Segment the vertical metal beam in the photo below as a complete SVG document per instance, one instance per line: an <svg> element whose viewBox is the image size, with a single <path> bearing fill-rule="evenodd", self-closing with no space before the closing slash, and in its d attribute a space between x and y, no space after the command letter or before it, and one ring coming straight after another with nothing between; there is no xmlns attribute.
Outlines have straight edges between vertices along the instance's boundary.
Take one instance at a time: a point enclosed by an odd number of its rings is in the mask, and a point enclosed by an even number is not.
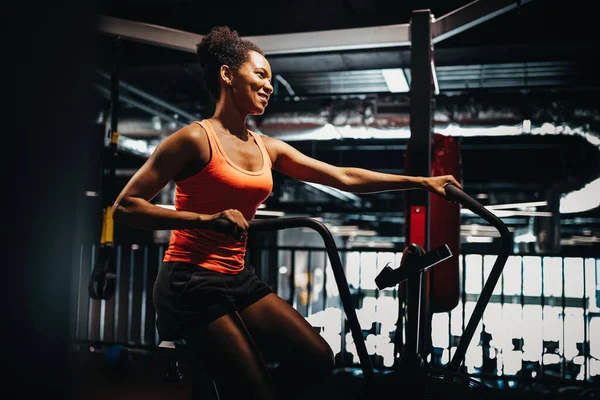
<svg viewBox="0 0 600 400"><path fill-rule="evenodd" d="M410 24L411 44L411 70L410 105L410 124L411 134L407 148L407 170L410 175L417 176L430 176L432 123L433 112L432 107L433 85L431 66L432 58L432 31L431 26L432 16L429 9L413 11ZM429 325L428 314L428 301L427 276L424 272L415 283L411 281L409 291L417 295L411 299L413 303L410 307L414 307L418 310L409 317L406 333L407 337L406 354L410 357L424 355L422 349L428 342ZM429 245L429 205L430 201L429 192L422 190L406 191L407 230L406 234L408 246L415 243L424 247L427 252Z"/></svg>
<svg viewBox="0 0 600 400"><path fill-rule="evenodd" d="M431 168L431 148L433 105L433 87L431 67L432 53L431 14L429 10L415 10L411 19L411 69L410 106L410 127L411 133L407 148L410 174L414 176L429 176ZM427 213L426 219L425 238L424 243L418 243L429 249L429 215L427 211L429 204L429 193L425 191L407 191L408 206L424 206Z"/></svg>

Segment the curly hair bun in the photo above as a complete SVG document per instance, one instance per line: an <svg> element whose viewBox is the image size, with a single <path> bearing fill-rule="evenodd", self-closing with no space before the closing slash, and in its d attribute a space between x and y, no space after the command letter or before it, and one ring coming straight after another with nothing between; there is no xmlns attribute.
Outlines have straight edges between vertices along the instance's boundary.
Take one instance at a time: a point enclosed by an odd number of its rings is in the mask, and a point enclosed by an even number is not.
<svg viewBox="0 0 600 400"><path fill-rule="evenodd" d="M200 66L204 67L212 60L218 60L223 64L229 64L225 58L228 58L226 53L231 53L236 44L240 39L238 32L227 26L218 26L212 28L207 35L204 36L197 46L197 55Z"/></svg>

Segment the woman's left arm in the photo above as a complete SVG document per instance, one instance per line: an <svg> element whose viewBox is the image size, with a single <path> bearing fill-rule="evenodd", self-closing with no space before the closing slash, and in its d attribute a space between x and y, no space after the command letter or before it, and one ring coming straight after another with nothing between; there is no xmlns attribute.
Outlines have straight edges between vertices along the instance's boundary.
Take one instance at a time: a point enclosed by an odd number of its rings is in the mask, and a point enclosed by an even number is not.
<svg viewBox="0 0 600 400"><path fill-rule="evenodd" d="M451 175L445 175L430 177L410 176L377 172L362 168L350 167L338 167L315 159L305 155L290 145L278 139L269 137L262 137L273 164L274 169L289 177L304 181L326 185L341 190L354 193L373 193L386 191L401 190L423 189L445 198L445 186L452 183L462 190L462 185Z"/></svg>

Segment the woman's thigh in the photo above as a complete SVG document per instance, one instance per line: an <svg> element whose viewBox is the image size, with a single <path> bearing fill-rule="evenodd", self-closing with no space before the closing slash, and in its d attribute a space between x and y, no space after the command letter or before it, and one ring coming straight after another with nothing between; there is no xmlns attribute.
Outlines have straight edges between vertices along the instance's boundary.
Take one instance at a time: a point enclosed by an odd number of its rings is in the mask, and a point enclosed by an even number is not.
<svg viewBox="0 0 600 400"><path fill-rule="evenodd" d="M271 293L244 309L240 313L246 327L263 354L270 360L281 361L307 362L316 367L320 366L325 369L333 368L333 354L329 345L313 326L295 309L285 301L275 294Z"/></svg>

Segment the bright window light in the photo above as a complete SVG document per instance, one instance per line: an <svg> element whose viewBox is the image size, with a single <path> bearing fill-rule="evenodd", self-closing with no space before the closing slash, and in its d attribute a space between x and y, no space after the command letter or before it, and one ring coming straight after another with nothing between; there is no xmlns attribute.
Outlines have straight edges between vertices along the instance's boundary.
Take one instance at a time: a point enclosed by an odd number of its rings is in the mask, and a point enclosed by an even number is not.
<svg viewBox="0 0 600 400"><path fill-rule="evenodd" d="M598 178L583 187L582 189L568 193L562 196L560 200L560 214L583 212L596 208L600 206L600 178Z"/></svg>
<svg viewBox="0 0 600 400"><path fill-rule="evenodd" d="M408 83L404 74L403 69L399 68L392 69L383 69L381 70L389 90L393 93L404 92L408 92L409 88Z"/></svg>

